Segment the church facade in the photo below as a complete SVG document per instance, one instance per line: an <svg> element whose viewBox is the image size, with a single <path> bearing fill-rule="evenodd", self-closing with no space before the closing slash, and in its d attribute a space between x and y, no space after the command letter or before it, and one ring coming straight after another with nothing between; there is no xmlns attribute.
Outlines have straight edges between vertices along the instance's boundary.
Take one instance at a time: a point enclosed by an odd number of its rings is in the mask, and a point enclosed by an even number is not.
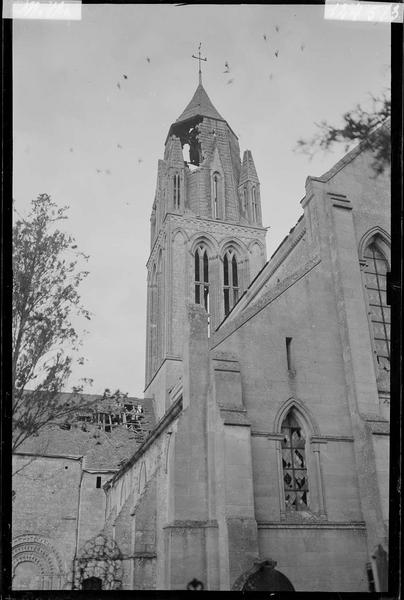
<svg viewBox="0 0 404 600"><path fill-rule="evenodd" d="M250 150L241 159L237 136L213 105L200 81L192 100L168 131L163 159L159 161L156 193L151 216L151 249L148 264L147 326L145 396L154 405L153 427L120 468L110 469L86 542L82 535L66 566L66 587L110 589L185 589L189 586L208 590L385 591L388 540L390 312L386 297L386 276L390 262L389 213L389 174L375 174L371 150L359 145L321 177L308 177L299 220L267 262L259 180ZM21 528L22 535L43 535L40 530L29 532L28 519Z"/></svg>

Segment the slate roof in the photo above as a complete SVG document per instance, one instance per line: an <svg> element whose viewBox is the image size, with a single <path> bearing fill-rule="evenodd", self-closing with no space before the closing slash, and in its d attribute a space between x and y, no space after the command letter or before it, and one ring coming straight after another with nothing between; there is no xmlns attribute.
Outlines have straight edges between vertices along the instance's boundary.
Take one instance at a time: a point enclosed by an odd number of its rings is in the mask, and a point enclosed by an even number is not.
<svg viewBox="0 0 404 600"><path fill-rule="evenodd" d="M67 419L71 429L65 429L63 423L67 418L62 418L60 422L54 422L43 428L36 437L32 437L25 441L17 452L45 455L84 455L84 468L95 470L100 469L117 469L123 461L130 458L148 435L155 425L155 420L152 399L143 399L128 397L124 402L143 405L143 417L141 421L141 430L135 431L128 429L122 424L113 425L110 433L106 432L95 423L76 420L78 415L89 414L89 410L79 411ZM101 395L81 394L84 400L94 400L99 407L108 410ZM64 401L69 394L61 394Z"/></svg>
<svg viewBox="0 0 404 600"><path fill-rule="evenodd" d="M208 117L224 121L223 117L221 116L213 105L202 84L200 82L191 100L181 115L176 121L177 123L191 118L197 116Z"/></svg>

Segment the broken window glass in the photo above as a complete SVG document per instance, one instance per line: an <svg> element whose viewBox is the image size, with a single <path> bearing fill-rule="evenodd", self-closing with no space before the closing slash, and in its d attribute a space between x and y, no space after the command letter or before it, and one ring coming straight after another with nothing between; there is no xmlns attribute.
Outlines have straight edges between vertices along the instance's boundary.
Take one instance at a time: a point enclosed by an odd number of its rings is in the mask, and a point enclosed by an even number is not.
<svg viewBox="0 0 404 600"><path fill-rule="evenodd" d="M282 455L282 462L285 502L287 510L295 511L308 509L308 482L305 449L305 440L303 432L292 411L288 414L283 423L282 428L283 439L281 443Z"/></svg>
<svg viewBox="0 0 404 600"><path fill-rule="evenodd" d="M369 306L369 314L372 325L374 349L378 367L378 385L379 389L389 389L389 377L385 375L390 371L390 308L387 303L386 294L386 274L388 270L388 264L375 241L374 241L368 245L364 253L364 257L366 261L365 274L365 286L367 291Z"/></svg>

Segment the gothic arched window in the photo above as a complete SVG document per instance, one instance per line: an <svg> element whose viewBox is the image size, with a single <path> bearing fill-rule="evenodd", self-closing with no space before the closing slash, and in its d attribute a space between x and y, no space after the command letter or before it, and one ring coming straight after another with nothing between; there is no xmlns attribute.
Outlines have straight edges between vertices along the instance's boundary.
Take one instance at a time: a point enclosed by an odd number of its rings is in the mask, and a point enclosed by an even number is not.
<svg viewBox="0 0 404 600"><path fill-rule="evenodd" d="M226 316L229 313L231 309L238 300L239 296L239 283L238 266L236 256L234 250L230 249L225 253L223 260L223 279L224 285L223 289L224 297L224 310Z"/></svg>
<svg viewBox="0 0 404 600"><path fill-rule="evenodd" d="M369 315L371 320L374 345L374 350L376 357L379 371L390 371L390 308L387 304L386 299L386 273L389 269L387 261L378 246L377 242L374 238L366 247L363 256L366 262L364 273L369 305Z"/></svg>
<svg viewBox="0 0 404 600"><path fill-rule="evenodd" d="M252 219L253 223L257 223L258 220L257 215L258 215L257 210L257 202L256 187L253 187L252 190Z"/></svg>
<svg viewBox="0 0 404 600"><path fill-rule="evenodd" d="M212 215L214 219L218 219L223 218L223 201L222 178L218 172L214 172L212 178Z"/></svg>
<svg viewBox="0 0 404 600"><path fill-rule="evenodd" d="M174 208L179 210L180 206L180 177L179 173L175 173L173 179L173 194Z"/></svg>
<svg viewBox="0 0 404 600"><path fill-rule="evenodd" d="M308 510L308 482L305 447L305 438L304 433L299 423L296 418L293 409L288 413L282 424L281 432L283 436L281 444L283 477L284 494L286 511L291 511Z"/></svg>
<svg viewBox="0 0 404 600"><path fill-rule="evenodd" d="M205 247L201 245L196 248L194 257L195 263L195 303L203 305L208 312L209 310L209 269L207 252Z"/></svg>

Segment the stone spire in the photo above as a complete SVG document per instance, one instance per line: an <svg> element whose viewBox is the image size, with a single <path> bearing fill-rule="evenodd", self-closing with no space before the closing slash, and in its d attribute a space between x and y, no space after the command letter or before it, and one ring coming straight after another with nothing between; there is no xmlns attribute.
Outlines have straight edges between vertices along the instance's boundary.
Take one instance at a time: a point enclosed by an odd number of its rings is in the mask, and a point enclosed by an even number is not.
<svg viewBox="0 0 404 600"><path fill-rule="evenodd" d="M247 150L244 152L239 184L239 185L243 184L248 181L255 182L253 183L258 183L259 181L257 174L252 156L251 150Z"/></svg>
<svg viewBox="0 0 404 600"><path fill-rule="evenodd" d="M191 118L197 116L207 117L223 121L225 121L213 105L204 88L200 82L191 100L176 122L177 123Z"/></svg>

